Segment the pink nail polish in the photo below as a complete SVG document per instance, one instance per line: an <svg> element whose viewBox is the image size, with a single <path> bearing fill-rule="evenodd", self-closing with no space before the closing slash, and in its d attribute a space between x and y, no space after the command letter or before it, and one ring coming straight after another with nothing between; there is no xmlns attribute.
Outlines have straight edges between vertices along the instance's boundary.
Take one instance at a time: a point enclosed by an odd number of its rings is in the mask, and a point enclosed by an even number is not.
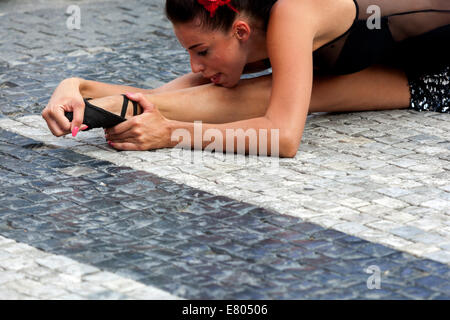
<svg viewBox="0 0 450 320"><path fill-rule="evenodd" d="M79 128L78 127L74 127L72 131L72 135L74 138L77 134L79 130Z"/></svg>
<svg viewBox="0 0 450 320"><path fill-rule="evenodd" d="M86 130L90 127L86 126L80 129L83 131Z"/></svg>

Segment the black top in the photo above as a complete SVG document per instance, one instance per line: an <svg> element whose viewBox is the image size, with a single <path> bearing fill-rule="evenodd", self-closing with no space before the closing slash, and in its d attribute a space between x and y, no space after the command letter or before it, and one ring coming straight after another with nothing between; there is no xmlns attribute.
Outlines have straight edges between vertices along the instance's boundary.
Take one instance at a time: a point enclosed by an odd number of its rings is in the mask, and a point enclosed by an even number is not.
<svg viewBox="0 0 450 320"><path fill-rule="evenodd" d="M314 51L314 71L318 74L346 74L356 72L374 64L384 64L401 68L409 72L420 72L440 67L444 64L449 65L450 49L450 0L353 0L355 5L356 17L351 27L342 35ZM377 22L375 12L380 18Z"/></svg>

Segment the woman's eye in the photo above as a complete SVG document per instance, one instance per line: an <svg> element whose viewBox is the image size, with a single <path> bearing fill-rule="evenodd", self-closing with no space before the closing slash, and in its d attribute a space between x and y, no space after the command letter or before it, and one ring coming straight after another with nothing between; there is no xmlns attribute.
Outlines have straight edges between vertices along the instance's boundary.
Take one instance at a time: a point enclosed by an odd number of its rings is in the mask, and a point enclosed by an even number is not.
<svg viewBox="0 0 450 320"><path fill-rule="evenodd" d="M208 50L203 50L205 51L198 52L198 55L203 56L205 56L207 54Z"/></svg>

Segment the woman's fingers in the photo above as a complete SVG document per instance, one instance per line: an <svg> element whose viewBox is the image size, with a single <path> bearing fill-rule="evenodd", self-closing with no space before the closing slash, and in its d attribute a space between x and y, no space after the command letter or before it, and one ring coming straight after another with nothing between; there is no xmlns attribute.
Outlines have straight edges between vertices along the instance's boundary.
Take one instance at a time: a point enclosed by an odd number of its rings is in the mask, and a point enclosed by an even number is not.
<svg viewBox="0 0 450 320"><path fill-rule="evenodd" d="M70 130L70 123L68 119L64 115L64 110L62 105L55 106L47 106L42 113L43 118L46 120L48 126L52 133L56 136L61 136L67 134Z"/></svg>
<svg viewBox="0 0 450 320"><path fill-rule="evenodd" d="M132 139L136 138L137 134L131 129L133 129L131 126L131 128L119 134L105 134L105 138L108 140L114 141L117 140Z"/></svg>
<svg viewBox="0 0 450 320"><path fill-rule="evenodd" d="M74 106L73 109L73 118L71 124L70 130L71 130L73 136L77 136L76 135L81 127L84 117L84 113L85 105L76 104L75 108Z"/></svg>
<svg viewBox="0 0 450 320"><path fill-rule="evenodd" d="M71 124L67 117L65 116L64 112L65 110L63 105L58 105L51 108L51 109L52 118L57 124L61 130L65 132L65 134L69 133L71 129Z"/></svg>
<svg viewBox="0 0 450 320"><path fill-rule="evenodd" d="M148 149L143 149L142 145L136 143L130 142L120 141L122 142L111 142L111 141L107 143L113 148L118 150L127 151L143 151Z"/></svg>
<svg viewBox="0 0 450 320"><path fill-rule="evenodd" d="M59 126L56 121L51 118L47 117L44 117L44 118L47 123L48 128L49 128L53 135L57 136L61 136L67 134L67 132L64 132Z"/></svg>
<svg viewBox="0 0 450 320"><path fill-rule="evenodd" d="M58 136L62 136L72 132L74 137L79 130L86 130L88 127L82 124L76 125L72 122L72 124L65 115L65 112L73 108L62 105L58 105L48 106L43 110L42 115L46 121L49 128L53 135ZM79 112L80 107L73 109ZM84 117L84 108L81 108L83 115ZM77 127L78 129L72 131L72 126L73 128Z"/></svg>
<svg viewBox="0 0 450 320"><path fill-rule="evenodd" d="M128 120L118 124L115 126L111 128L107 128L105 131L105 133L111 136L117 136L121 135L131 129L135 126L135 122L133 120L134 118Z"/></svg>
<svg viewBox="0 0 450 320"><path fill-rule="evenodd" d="M154 105L149 101L148 101L142 93L128 93L126 94L128 98L139 103L143 110L143 113L148 112L150 112L154 110Z"/></svg>

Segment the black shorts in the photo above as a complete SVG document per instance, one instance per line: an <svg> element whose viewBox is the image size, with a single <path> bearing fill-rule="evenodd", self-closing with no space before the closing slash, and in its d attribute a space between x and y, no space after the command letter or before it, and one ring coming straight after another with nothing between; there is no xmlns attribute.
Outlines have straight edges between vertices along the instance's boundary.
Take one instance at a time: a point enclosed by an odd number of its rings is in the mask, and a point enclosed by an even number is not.
<svg viewBox="0 0 450 320"><path fill-rule="evenodd" d="M440 70L438 69L417 75L407 74L411 97L409 108L418 111L431 111L445 113L450 113L450 65L448 64L443 66Z"/></svg>

